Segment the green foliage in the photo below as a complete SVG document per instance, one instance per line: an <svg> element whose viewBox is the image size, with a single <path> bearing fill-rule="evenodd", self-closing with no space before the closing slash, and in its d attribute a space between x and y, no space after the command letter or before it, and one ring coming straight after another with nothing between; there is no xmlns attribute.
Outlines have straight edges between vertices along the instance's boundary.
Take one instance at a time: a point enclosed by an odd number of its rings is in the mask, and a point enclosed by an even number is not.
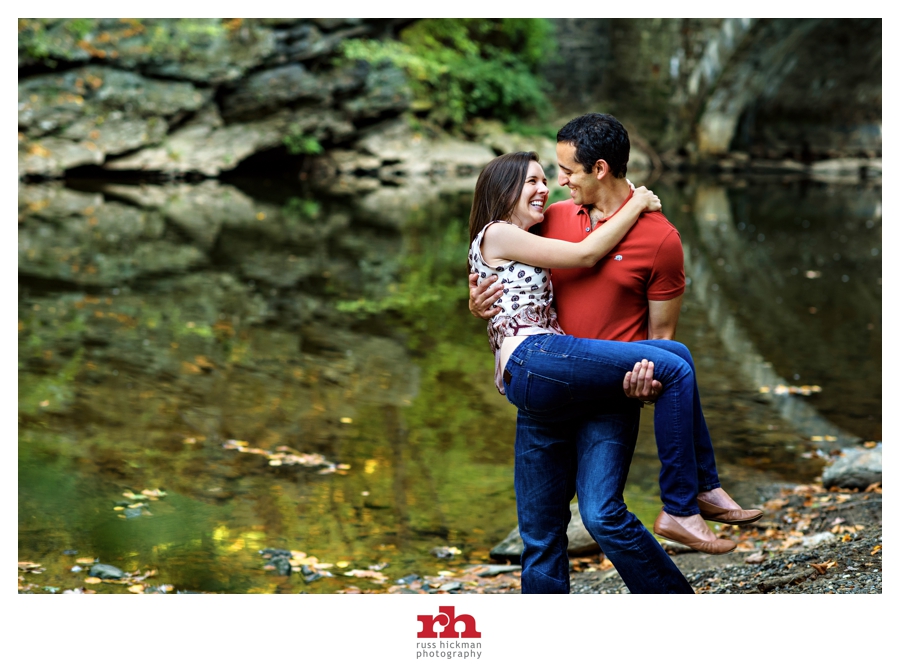
<svg viewBox="0 0 900 670"><path fill-rule="evenodd" d="M417 252L411 249L406 252L399 273L400 281L388 285L387 294L376 298L365 298L337 303L337 310L361 316L369 316L388 312L401 316L404 322L417 328L427 323L439 322L441 318L434 318L431 307L437 304L455 304L465 293L461 281L453 281L453 274L463 277L461 259L465 259L468 241L465 224L457 221L446 227L441 235L430 235L427 248ZM411 239L410 244L415 245L417 240Z"/></svg>
<svg viewBox="0 0 900 670"><path fill-rule="evenodd" d="M557 125L550 123L541 123L535 124L527 123L519 119L513 118L505 124L505 130L510 133L521 135L527 137L544 137L555 141L558 129Z"/></svg>
<svg viewBox="0 0 900 670"><path fill-rule="evenodd" d="M414 95L413 109L442 126L458 129L471 116L481 116L509 121L535 115L541 116L549 109L546 95L547 83L536 73L540 63L553 48L551 23L543 19L422 19L401 32L399 41L349 40L342 45L345 58L363 60L373 63L388 61L406 72Z"/></svg>
<svg viewBox="0 0 900 670"><path fill-rule="evenodd" d="M322 153L323 147L315 137L305 135L296 124L290 127L289 133L283 138L283 142L289 153L296 155L316 155Z"/></svg>
<svg viewBox="0 0 900 670"><path fill-rule="evenodd" d="M319 214L321 210L321 205L317 201L296 197L291 197L282 208L282 213L287 219L303 221L316 218Z"/></svg>

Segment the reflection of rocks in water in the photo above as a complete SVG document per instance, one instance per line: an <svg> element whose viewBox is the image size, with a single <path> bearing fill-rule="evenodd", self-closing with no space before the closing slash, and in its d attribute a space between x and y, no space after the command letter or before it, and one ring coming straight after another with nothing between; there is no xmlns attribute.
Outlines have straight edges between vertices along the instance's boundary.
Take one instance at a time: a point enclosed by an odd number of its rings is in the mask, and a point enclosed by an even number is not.
<svg viewBox="0 0 900 670"><path fill-rule="evenodd" d="M284 444L329 453L353 430L340 420L353 417L357 403L404 404L416 393L417 368L399 343L351 332L351 318L336 309L337 299L379 298L394 279L402 240L398 232L373 225L348 205L295 199L282 206L253 199L231 186L208 182L195 185L103 185L103 193L87 193L53 185L20 185L20 409L24 418L54 416L54 425L76 437L96 472L125 478L133 467L162 467L215 501L232 497L242 486L231 469L272 476L271 468L240 462L220 469L211 465L209 449L215 440L246 439L266 448Z"/></svg>
<svg viewBox="0 0 900 670"><path fill-rule="evenodd" d="M830 192L827 211L818 207L821 187L768 189L766 196L754 194L765 185L727 191L723 186L696 186L693 197L693 225L680 227L686 253L686 266L691 279L690 292L704 303L724 345L757 387L819 385L823 391L805 400L789 394L767 396L808 436L835 436L840 447L859 441L854 434L869 439L880 437L881 294L880 287L880 191L851 189L843 203Z"/></svg>
<svg viewBox="0 0 900 670"><path fill-rule="evenodd" d="M29 186L19 185L19 273L48 279L59 280L87 286L114 286L146 274L183 271L204 262L203 254L198 249L184 245L167 230L163 217L157 212L144 210L105 200L102 196L75 192L58 186Z"/></svg>
<svg viewBox="0 0 900 670"><path fill-rule="evenodd" d="M20 316L22 336L36 344L21 347L21 387L33 386L65 362L73 351L84 350L82 363L68 378L57 381L74 387L75 393L68 406L53 405L54 425L83 440L89 435L89 456L95 470L123 478L136 461L150 468L162 458L173 478L190 480L201 490L216 490L212 499L229 498L236 489L227 481L235 477L210 462L225 457L210 453L213 443L229 438L245 439L262 448L284 444L331 453L351 429L341 419L352 418L359 403L408 404L416 392L417 369L401 345L390 340L357 334L334 325L320 328L340 349L310 353L302 348L303 334L266 327L267 307L264 299L228 275L209 273L160 282L151 293L125 291L108 299L93 298L90 302L71 296L32 299ZM244 473L271 471L265 463L238 462L229 467Z"/></svg>

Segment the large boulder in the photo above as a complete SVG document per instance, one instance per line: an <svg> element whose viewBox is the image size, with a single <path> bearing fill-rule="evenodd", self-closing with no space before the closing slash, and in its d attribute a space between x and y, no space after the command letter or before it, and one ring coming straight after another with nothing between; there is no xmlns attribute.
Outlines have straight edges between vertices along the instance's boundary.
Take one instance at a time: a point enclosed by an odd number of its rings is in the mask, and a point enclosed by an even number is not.
<svg viewBox="0 0 900 670"><path fill-rule="evenodd" d="M851 449L845 450L840 458L823 471L823 485L828 488L834 486L850 489L862 489L882 481L882 446L880 442L874 449Z"/></svg>

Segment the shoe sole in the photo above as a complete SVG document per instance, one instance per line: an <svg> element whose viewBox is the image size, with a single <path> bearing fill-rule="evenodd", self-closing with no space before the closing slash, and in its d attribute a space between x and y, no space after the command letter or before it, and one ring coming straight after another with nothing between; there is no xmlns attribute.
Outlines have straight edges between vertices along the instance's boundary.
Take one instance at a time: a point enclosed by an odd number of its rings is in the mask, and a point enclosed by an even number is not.
<svg viewBox="0 0 900 670"><path fill-rule="evenodd" d="M738 546L736 545L728 551L716 553L708 552L690 546L679 540L673 539L665 536L658 532L654 530L654 534L667 540L668 541L673 542L699 553L703 553L709 555L723 555L734 552Z"/></svg>
<svg viewBox="0 0 900 670"><path fill-rule="evenodd" d="M754 523L762 518L763 514L753 518L737 521L725 521L714 518L706 517L701 514L703 519L710 522L728 525L741 526L748 525Z"/></svg>

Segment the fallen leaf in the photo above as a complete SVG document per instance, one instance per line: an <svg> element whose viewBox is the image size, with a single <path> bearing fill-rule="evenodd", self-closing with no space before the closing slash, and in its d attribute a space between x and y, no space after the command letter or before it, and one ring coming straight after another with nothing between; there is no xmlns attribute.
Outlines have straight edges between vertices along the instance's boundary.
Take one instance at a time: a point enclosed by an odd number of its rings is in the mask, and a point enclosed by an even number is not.
<svg viewBox="0 0 900 670"><path fill-rule="evenodd" d="M387 580L387 577L381 572L369 570L360 570L356 569L342 574L345 576L370 579L378 583L382 583Z"/></svg>
<svg viewBox="0 0 900 670"><path fill-rule="evenodd" d="M825 564L810 563L809 565L814 568L819 575L825 575L829 565Z"/></svg>
<svg viewBox="0 0 900 670"><path fill-rule="evenodd" d="M78 558L76 559L76 563L81 564L92 564L98 559L92 558L82 557L84 558Z"/></svg>
<svg viewBox="0 0 900 670"><path fill-rule="evenodd" d="M882 545L876 545L872 550L870 553L870 555L874 555L880 551L882 547Z"/></svg>
<svg viewBox="0 0 900 670"><path fill-rule="evenodd" d="M762 564L765 560L765 556L764 552L757 552L747 556L743 561L748 564Z"/></svg>
<svg viewBox="0 0 900 670"><path fill-rule="evenodd" d="M223 444L223 448L230 449L237 449L247 447L249 443L245 441L235 440L228 440Z"/></svg>
<svg viewBox="0 0 900 670"><path fill-rule="evenodd" d="M351 564L350 563L349 561L339 561L335 563L335 566L342 569L347 567Z"/></svg>
<svg viewBox="0 0 900 670"><path fill-rule="evenodd" d="M128 591L132 593L142 593L144 592L145 586L141 584L134 584L128 588Z"/></svg>
<svg viewBox="0 0 900 670"><path fill-rule="evenodd" d="M102 582L103 581L99 578L95 577L86 577L84 580L85 583L90 584L97 584Z"/></svg>

